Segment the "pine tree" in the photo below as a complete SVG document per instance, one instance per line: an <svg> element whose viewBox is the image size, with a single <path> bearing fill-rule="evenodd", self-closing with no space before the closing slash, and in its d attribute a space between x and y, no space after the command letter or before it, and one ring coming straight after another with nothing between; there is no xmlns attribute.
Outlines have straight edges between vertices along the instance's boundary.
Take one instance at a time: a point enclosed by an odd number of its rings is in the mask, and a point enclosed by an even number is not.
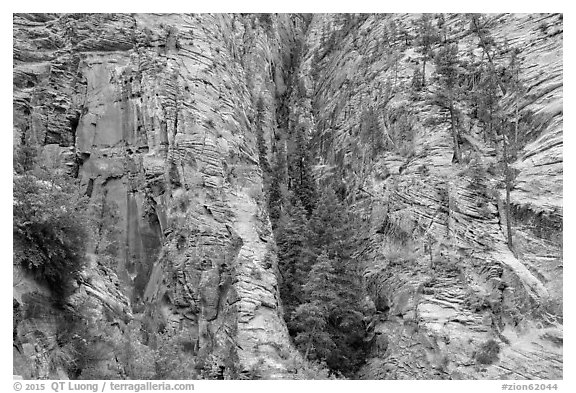
<svg viewBox="0 0 576 393"><path fill-rule="evenodd" d="M326 328L336 347L326 360L329 367L340 372L347 373L358 368L364 358L363 340L365 331L363 325L363 318L361 302L363 291L361 276L356 263L352 256L356 234L353 229L354 219L344 204L340 201L331 187L324 189L310 220L311 240L311 251L321 259L324 253L331 261L335 275L334 280L335 296L329 319L329 323Z"/></svg>
<svg viewBox="0 0 576 393"><path fill-rule="evenodd" d="M302 125L296 126L295 137L295 147L294 158L291 165L291 178L293 182L293 189L295 193L300 199L302 204L310 215L316 204L316 186L312 171L312 159L310 147L307 138L305 129Z"/></svg>
<svg viewBox="0 0 576 393"><path fill-rule="evenodd" d="M440 13L435 15L437 22L438 33L439 35L438 37L439 41L444 42L444 43L448 41L448 28L446 20L446 17L444 13Z"/></svg>
<svg viewBox="0 0 576 393"><path fill-rule="evenodd" d="M521 99L525 91L524 87L520 80L520 74L521 64L518 57L519 51L515 48L511 50L511 55L507 70L508 78L507 89L508 93L513 95L514 99L514 137L512 145L515 151L518 147L519 117L519 112L518 103ZM512 175L509 164L510 154L510 136L508 132L509 126L503 124L502 131L503 155L504 177L506 194L505 201L506 228L507 242L509 249L515 253L513 242L512 233L510 192L513 186L512 181Z"/></svg>
<svg viewBox="0 0 576 393"><path fill-rule="evenodd" d="M502 159L503 161L504 172L505 192L505 205L506 227L506 231L508 248L514 253L512 234L511 220L510 203L510 194L512 186L512 180L508 161L509 157L508 152L508 147L509 143L508 139L508 135L506 135L507 126L502 126L502 133L503 155Z"/></svg>
<svg viewBox="0 0 576 393"><path fill-rule="evenodd" d="M401 42L402 46L409 47L411 42L412 37L411 36L408 29L406 27L401 21L398 21L398 30L399 38Z"/></svg>
<svg viewBox="0 0 576 393"><path fill-rule="evenodd" d="M337 297L336 289L334 285L336 278L333 266L326 252L323 252L308 274L306 283L302 286L306 302L302 304L293 312L292 318L294 325L298 331L295 341L299 349L304 352L305 358L317 360L326 360L336 348L336 346L327 330L328 320L332 311L335 306L335 300Z"/></svg>
<svg viewBox="0 0 576 393"><path fill-rule="evenodd" d="M347 238L346 233L347 211L336 195L332 187L327 187L323 189L316 208L313 212L310 219L311 241L311 250L318 256L323 250L327 250L329 258L333 258L337 257L344 258L349 255L346 245Z"/></svg>
<svg viewBox="0 0 576 393"><path fill-rule="evenodd" d="M518 48L512 48L511 53L510 60L507 68L507 72L509 76L508 89L510 94L514 96L514 145L518 145L519 125L520 121L519 110L519 103L522 99L526 91L525 87L520 80L521 62L518 56L520 52Z"/></svg>
<svg viewBox="0 0 576 393"><path fill-rule="evenodd" d="M257 145L258 149L260 166L263 172L265 177L269 177L271 170L267 155L267 148L266 143L264 137L264 121L265 111L263 99L261 96L258 99L256 106L256 114L255 121L257 141Z"/></svg>
<svg viewBox="0 0 576 393"><path fill-rule="evenodd" d="M431 14L424 14L417 20L416 24L417 32L416 51L422 55L423 66L422 67L422 86L426 86L426 82L425 78L426 72L426 66L427 60L431 59L432 55L432 47L439 41L439 36L437 28L433 24Z"/></svg>
<svg viewBox="0 0 576 393"><path fill-rule="evenodd" d="M497 47L487 28L487 22L482 22L481 16L473 15L471 19L471 29L477 33L481 40L481 44L488 59L488 66L482 74L477 93L479 105L478 111L479 117L485 124L484 138L486 142L486 128L490 137L502 142L502 165L506 196L505 203L505 215L507 244L510 250L514 253L511 219L510 195L512 187L512 176L509 165L510 155L510 124L502 100L507 93L515 98L514 117L514 142L513 146L515 150L518 137L519 120L518 109L518 103L524 91L519 80L520 63L518 57L518 51L513 49L509 64L507 69L496 68L490 55L490 50Z"/></svg>
<svg viewBox="0 0 576 393"><path fill-rule="evenodd" d="M459 100L462 93L459 83L461 74L458 59L458 44L444 43L440 49L435 59L436 67L436 78L439 87L435 97L435 102L443 108L449 111L450 119L450 125L453 139L454 155L457 162L461 162L461 155L459 143L458 119L459 113L455 105Z"/></svg>
<svg viewBox="0 0 576 393"><path fill-rule="evenodd" d="M268 193L268 208L273 230L276 229L278 221L281 216L284 203L284 196L283 189L285 188L286 180L286 158L284 150L280 147L283 145L279 143L275 152L275 160L271 175L270 186Z"/></svg>
<svg viewBox="0 0 576 393"><path fill-rule="evenodd" d="M289 203L280 220L276 232L276 239L278 247L279 267L282 276L282 280L280 286L280 295L284 302L285 310L285 315L289 316L296 307L304 301L302 291L302 287L305 283L306 277L310 269L310 262L311 258L308 241L309 237L307 214L305 210L302 206L298 198L291 198L295 201Z"/></svg>
<svg viewBox="0 0 576 393"><path fill-rule="evenodd" d="M477 35L479 39L479 44L487 58L491 73L496 75L496 66L493 57L493 52L496 48L496 44L494 39L490 33L489 24L490 26L490 20L481 14L469 14L470 24L470 31ZM503 82L499 79L495 80L501 91L502 95L506 95L506 89Z"/></svg>

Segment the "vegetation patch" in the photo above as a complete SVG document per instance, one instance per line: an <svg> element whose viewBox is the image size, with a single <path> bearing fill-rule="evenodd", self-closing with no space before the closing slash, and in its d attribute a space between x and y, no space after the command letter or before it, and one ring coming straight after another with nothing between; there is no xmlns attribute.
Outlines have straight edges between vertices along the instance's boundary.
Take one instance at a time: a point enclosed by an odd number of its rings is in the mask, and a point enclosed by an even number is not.
<svg viewBox="0 0 576 393"><path fill-rule="evenodd" d="M489 365L493 364L498 361L498 356L500 352L500 346L494 339L490 339L483 343L480 347L475 353L474 357L477 363L478 364Z"/></svg>

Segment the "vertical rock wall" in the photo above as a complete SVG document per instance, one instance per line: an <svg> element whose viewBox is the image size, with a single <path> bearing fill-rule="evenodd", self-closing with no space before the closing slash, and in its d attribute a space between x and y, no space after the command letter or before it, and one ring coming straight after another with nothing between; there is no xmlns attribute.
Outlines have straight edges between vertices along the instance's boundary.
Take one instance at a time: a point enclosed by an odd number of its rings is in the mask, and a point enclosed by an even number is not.
<svg viewBox="0 0 576 393"><path fill-rule="evenodd" d="M14 20L14 81L15 141L36 145L51 153L52 164L78 177L90 200L116 206L122 243L112 270L118 277L131 308L158 321L156 329L186 329L194 340L196 356L211 354L239 362L222 365L223 375L237 378L239 372L256 368L260 373L272 377L286 374L286 354L292 351L282 317L277 285L275 247L267 214L253 124L255 97L262 95L267 105L267 135L273 134L273 101L277 86L282 84L282 40L293 40L298 28L288 16L272 18L266 30L256 16L216 15L127 15L115 14L75 15L15 15ZM94 258L87 274L96 272L99 258L93 245Z"/></svg>
<svg viewBox="0 0 576 393"><path fill-rule="evenodd" d="M371 225L362 249L357 250L358 261L364 264L366 285L377 310L372 322L373 354L359 377L392 379L435 378L562 378L562 294L562 15L490 15L490 32L499 44L520 48L521 80L528 91L518 106L520 117L531 118L515 165L517 172L512 193L515 256L506 246L502 180L498 174L501 150L483 140L482 127L469 116L464 102L456 103L463 114L461 144L466 162L453 163L453 139L443 113L426 98L435 92L433 61L428 62L426 69L427 88L416 94L412 86L414 69L422 69L421 56L415 50L415 15L315 15L308 31L300 73L306 91L293 99L301 120L310 123L320 162L317 168L319 180L334 179L345 191L349 202ZM464 15L446 15L448 37L459 42L459 58L470 61L482 53ZM475 359L485 343L494 339L501 348L498 360L492 365L478 364ZM369 132L373 126L383 140L381 148L375 151ZM507 95L505 109L514 113L514 97ZM505 65L509 58L504 55L495 61Z"/></svg>

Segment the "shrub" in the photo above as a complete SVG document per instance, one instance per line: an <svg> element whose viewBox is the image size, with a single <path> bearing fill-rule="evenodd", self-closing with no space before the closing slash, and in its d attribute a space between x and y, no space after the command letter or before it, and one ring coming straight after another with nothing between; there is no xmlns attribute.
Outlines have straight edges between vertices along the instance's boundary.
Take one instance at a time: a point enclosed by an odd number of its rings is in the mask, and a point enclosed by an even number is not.
<svg viewBox="0 0 576 393"><path fill-rule="evenodd" d="M273 25L272 14L262 13L263 14L258 14L258 18L260 23L264 29L267 33L272 31Z"/></svg>
<svg viewBox="0 0 576 393"><path fill-rule="evenodd" d="M489 340L483 343L475 354L475 359L478 364L489 365L494 363L498 360L498 356L500 351L500 347L498 343L493 339L489 339Z"/></svg>
<svg viewBox="0 0 576 393"><path fill-rule="evenodd" d="M72 287L73 281L84 266L85 249L89 234L85 210L86 200L78 194L70 179L53 175L44 170L35 173L27 172L22 175L15 175L13 181L13 223L14 245L14 261L35 275L36 279L46 282L57 297L63 298Z"/></svg>
<svg viewBox="0 0 576 393"><path fill-rule="evenodd" d="M190 205L191 200L186 191L182 190L177 190L173 195L173 203L176 208L179 209L180 212L185 213L189 207Z"/></svg>

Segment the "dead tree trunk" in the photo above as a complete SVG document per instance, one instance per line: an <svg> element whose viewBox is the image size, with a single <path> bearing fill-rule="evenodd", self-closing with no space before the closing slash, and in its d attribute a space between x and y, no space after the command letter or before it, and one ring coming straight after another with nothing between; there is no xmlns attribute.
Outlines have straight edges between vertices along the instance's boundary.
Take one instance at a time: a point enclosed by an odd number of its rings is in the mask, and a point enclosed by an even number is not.
<svg viewBox="0 0 576 393"><path fill-rule="evenodd" d="M504 172L505 179L506 197L505 209L506 223L507 240L508 248L514 253L513 245L511 224L510 203L511 179L509 167L508 162L508 142L505 134L503 134L503 150Z"/></svg>
<svg viewBox="0 0 576 393"><path fill-rule="evenodd" d="M456 124L455 113L453 102L450 102L449 110L450 114L451 128L453 138L454 146L454 150L455 158L457 162L461 162L461 155L458 138L458 132Z"/></svg>

